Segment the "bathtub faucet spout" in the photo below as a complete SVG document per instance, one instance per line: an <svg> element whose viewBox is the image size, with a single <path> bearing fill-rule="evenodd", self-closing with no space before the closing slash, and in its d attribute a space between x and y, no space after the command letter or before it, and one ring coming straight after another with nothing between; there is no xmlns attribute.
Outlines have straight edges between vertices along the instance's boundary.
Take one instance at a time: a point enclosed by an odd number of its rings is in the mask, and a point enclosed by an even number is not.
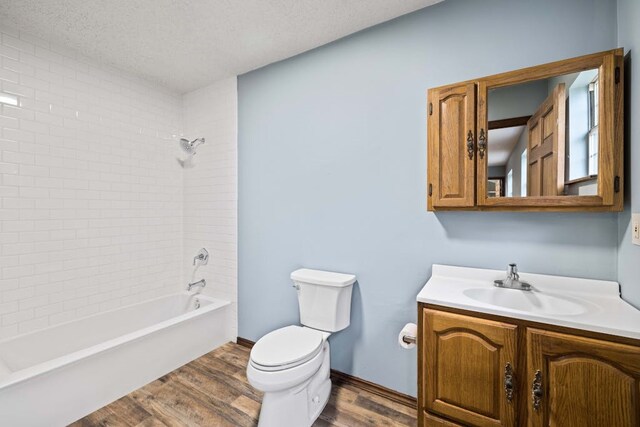
<svg viewBox="0 0 640 427"><path fill-rule="evenodd" d="M196 282L190 283L187 286L187 290L190 291L194 287L199 287L203 288L206 286L206 282L204 278Z"/></svg>

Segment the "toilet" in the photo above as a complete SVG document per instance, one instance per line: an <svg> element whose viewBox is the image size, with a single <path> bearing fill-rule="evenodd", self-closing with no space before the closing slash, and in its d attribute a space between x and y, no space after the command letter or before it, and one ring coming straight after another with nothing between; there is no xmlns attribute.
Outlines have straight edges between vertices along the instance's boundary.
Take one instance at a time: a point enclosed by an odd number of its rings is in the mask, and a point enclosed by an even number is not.
<svg viewBox="0 0 640 427"><path fill-rule="evenodd" d="M273 331L260 338L252 348L247 369L247 375L250 385L264 393L258 427L310 427L323 410L329 399L331 389L330 370L330 350L328 336L349 326L352 290L353 285L356 279L355 275L307 269L300 269L291 273L291 278L297 291L301 326L295 325L287 326Z"/></svg>

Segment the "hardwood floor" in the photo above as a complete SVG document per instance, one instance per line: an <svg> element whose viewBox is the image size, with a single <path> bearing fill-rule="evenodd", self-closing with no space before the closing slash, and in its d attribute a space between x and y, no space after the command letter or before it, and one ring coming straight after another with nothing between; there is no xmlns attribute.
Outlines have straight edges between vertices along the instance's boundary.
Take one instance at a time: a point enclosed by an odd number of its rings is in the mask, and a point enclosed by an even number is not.
<svg viewBox="0 0 640 427"><path fill-rule="evenodd" d="M249 349L233 343L228 343L212 352L168 374L72 424L71 427L103 426L107 427L162 427L185 426L256 426L260 409L262 395L248 384L245 372L249 356ZM346 384L338 384L333 387L330 400L314 427L409 426L416 426L416 410Z"/></svg>

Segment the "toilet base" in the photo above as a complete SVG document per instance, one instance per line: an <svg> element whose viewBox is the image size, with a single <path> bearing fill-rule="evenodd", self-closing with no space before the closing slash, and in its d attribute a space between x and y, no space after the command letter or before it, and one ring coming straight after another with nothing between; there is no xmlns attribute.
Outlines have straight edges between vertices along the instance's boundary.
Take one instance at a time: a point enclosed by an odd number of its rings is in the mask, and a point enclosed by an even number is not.
<svg viewBox="0 0 640 427"><path fill-rule="evenodd" d="M330 369L330 350L328 340L323 346L323 361L317 372L303 383L289 389L275 392L266 392L263 398L258 427L310 427L318 417L328 402L331 390Z"/></svg>

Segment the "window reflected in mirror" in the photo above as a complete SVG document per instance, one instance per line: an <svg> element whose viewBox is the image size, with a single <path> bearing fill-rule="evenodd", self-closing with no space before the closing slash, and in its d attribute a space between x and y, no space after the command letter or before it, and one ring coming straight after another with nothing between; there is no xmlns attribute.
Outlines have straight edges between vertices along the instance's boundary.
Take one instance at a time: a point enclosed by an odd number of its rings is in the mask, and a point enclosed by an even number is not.
<svg viewBox="0 0 640 427"><path fill-rule="evenodd" d="M598 70L594 69L515 85L490 89L488 95L488 128L487 197L531 197L597 194L599 105L600 101Z"/></svg>

